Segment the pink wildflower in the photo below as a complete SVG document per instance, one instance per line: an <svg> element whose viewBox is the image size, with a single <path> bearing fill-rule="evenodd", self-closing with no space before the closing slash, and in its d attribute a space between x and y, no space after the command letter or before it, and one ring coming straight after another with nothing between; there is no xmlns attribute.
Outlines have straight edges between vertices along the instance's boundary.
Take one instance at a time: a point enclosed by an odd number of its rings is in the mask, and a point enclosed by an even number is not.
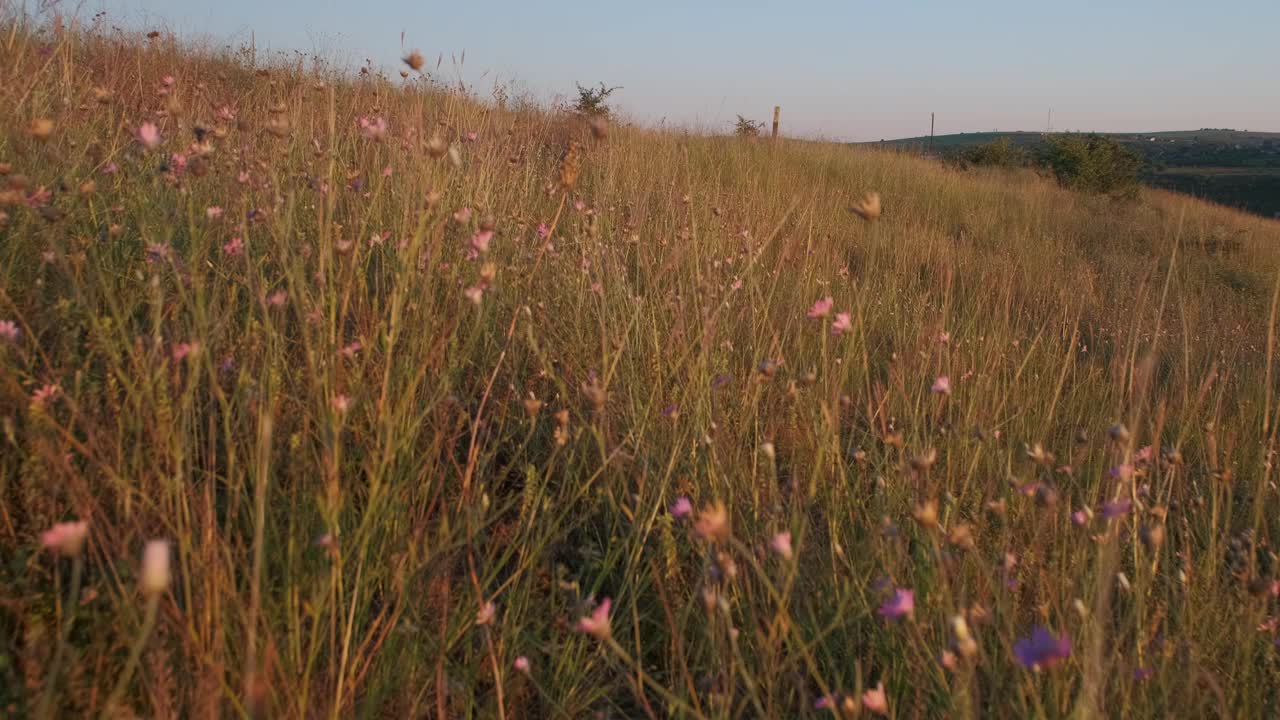
<svg viewBox="0 0 1280 720"><path fill-rule="evenodd" d="M862 703L864 708L871 712L888 716L888 704L883 682L879 682L876 688L866 691L862 696Z"/></svg>
<svg viewBox="0 0 1280 720"><path fill-rule="evenodd" d="M682 519L691 515L693 508L691 501L687 496L679 496L669 509L672 516L677 519Z"/></svg>
<svg viewBox="0 0 1280 720"><path fill-rule="evenodd" d="M56 524L41 534L41 543L44 548L52 550L66 557L74 557L80 554L87 534L88 524L84 521L66 522Z"/></svg>
<svg viewBox="0 0 1280 720"><path fill-rule="evenodd" d="M816 319L826 317L830 312L834 303L833 298L829 296L824 298L817 300L807 312L807 317L811 319Z"/></svg>
<svg viewBox="0 0 1280 720"><path fill-rule="evenodd" d="M199 352L200 344L197 342L183 342L174 346L172 353L174 362L180 362L189 356L192 356Z"/></svg>
<svg viewBox="0 0 1280 720"><path fill-rule="evenodd" d="M338 354L343 357L349 359L354 358L362 348L360 341L355 341L340 349Z"/></svg>
<svg viewBox="0 0 1280 720"><path fill-rule="evenodd" d="M0 323L0 337L10 342L16 343L20 336L21 332L16 323L10 320L2 320Z"/></svg>
<svg viewBox="0 0 1280 720"><path fill-rule="evenodd" d="M238 237L234 237L222 246L223 253L229 257L237 257L243 255L244 249L244 244L242 238Z"/></svg>
<svg viewBox="0 0 1280 720"><path fill-rule="evenodd" d="M281 307L286 304L288 297L288 292L282 289L274 292L267 298L267 304L272 307Z"/></svg>
<svg viewBox="0 0 1280 720"><path fill-rule="evenodd" d="M852 326L850 313L844 312L837 313L831 329L834 335L839 336L852 331Z"/></svg>
<svg viewBox="0 0 1280 720"><path fill-rule="evenodd" d="M516 658L513 664L515 670L524 674L529 674L531 668L531 664L529 660L526 656L521 655Z"/></svg>
<svg viewBox="0 0 1280 720"><path fill-rule="evenodd" d="M332 408L339 413L345 413L349 411L352 405L352 401L350 397L344 394L337 394L332 398L331 403Z"/></svg>
<svg viewBox="0 0 1280 720"><path fill-rule="evenodd" d="M951 395L951 384L949 379L946 375L937 377L931 387L931 393L947 396Z"/></svg>
<svg viewBox="0 0 1280 720"><path fill-rule="evenodd" d="M898 588L891 599L882 604L876 613L890 620L896 620L913 615L914 609L914 590L903 588Z"/></svg>
<svg viewBox="0 0 1280 720"><path fill-rule="evenodd" d="M484 290L482 286L477 285L469 287L464 290L464 296L471 302L476 305L478 305L482 302Z"/></svg>
<svg viewBox="0 0 1280 720"><path fill-rule="evenodd" d="M385 135L387 131L387 124L384 118L380 117L373 118L361 117L358 122L362 136L371 140L381 140Z"/></svg>
<svg viewBox="0 0 1280 720"><path fill-rule="evenodd" d="M32 394L31 406L38 408L43 408L55 397L62 391L58 385L46 383Z"/></svg>
<svg viewBox="0 0 1280 720"><path fill-rule="evenodd" d="M137 141L146 149L152 149L158 146L161 142L161 137L157 126L150 122L143 122L137 130L136 137Z"/></svg>
<svg viewBox="0 0 1280 720"><path fill-rule="evenodd" d="M471 247L479 253L487 253L493 236L493 232L489 230L481 230L471 237Z"/></svg>
<svg viewBox="0 0 1280 720"><path fill-rule="evenodd" d="M606 597L599 604L590 616L580 618L576 626L577 630L591 635L601 641L608 639L611 634L610 614L611 604L611 599Z"/></svg>
<svg viewBox="0 0 1280 720"><path fill-rule="evenodd" d="M216 220L222 217L224 212L222 207L218 206L210 206L206 208L206 217L211 220Z"/></svg>
<svg viewBox="0 0 1280 720"><path fill-rule="evenodd" d="M770 548L782 558L789 561L793 558L792 536L789 531L783 531L773 536L770 542Z"/></svg>

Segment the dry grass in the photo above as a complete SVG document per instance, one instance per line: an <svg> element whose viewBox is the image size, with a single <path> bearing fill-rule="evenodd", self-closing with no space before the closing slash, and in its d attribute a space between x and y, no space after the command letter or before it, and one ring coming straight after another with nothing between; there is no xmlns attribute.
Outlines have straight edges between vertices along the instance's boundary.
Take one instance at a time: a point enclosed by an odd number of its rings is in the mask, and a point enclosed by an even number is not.
<svg viewBox="0 0 1280 720"><path fill-rule="evenodd" d="M485 717L787 717L876 710L903 717L1263 716L1278 702L1273 534L1276 530L1274 336L1280 224L1158 192L1124 206L1070 194L1033 175L961 173L918 159L822 143L756 142L615 127L602 139L576 118L536 108L499 109L420 79L359 78L179 49L171 39L34 28L8 19L0 40L0 159L6 175L0 231L0 320L14 323L0 342L0 638L0 705L10 715ZM161 595L140 592L142 546L157 537L172 542L172 581ZM1024 668L1014 648L1039 625L1072 641L1068 658ZM69 559L40 548L40 532L67 519L88 520L88 544ZM876 612L900 588L914 591L914 612L895 620ZM869 223L848 210L878 191L884 214ZM153 122L161 140L148 149L137 134ZM578 629L607 596L611 612Z"/></svg>

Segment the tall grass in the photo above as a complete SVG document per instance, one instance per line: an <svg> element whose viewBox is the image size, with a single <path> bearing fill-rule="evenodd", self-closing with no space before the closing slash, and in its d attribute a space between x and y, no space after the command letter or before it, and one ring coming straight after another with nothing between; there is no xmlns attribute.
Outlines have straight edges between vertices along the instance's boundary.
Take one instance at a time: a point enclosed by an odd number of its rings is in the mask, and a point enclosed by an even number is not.
<svg viewBox="0 0 1280 720"><path fill-rule="evenodd" d="M795 717L880 712L897 717L1266 716L1277 703L1274 455L1278 405L1274 364L1280 224L1160 192L1123 204L1071 194L1032 174L957 172L923 160L826 143L756 142L616 126L601 138L582 120L545 109L491 106L411 72L405 80L339 74L97 29L62 30L8 17L0 41L0 163L5 174L0 249L0 404L4 449L0 456L0 705L10 715L198 717ZM41 532L68 519L89 522L84 550L41 548ZM141 569L144 544L170 542L173 579ZM872 190L884 198L883 216L867 223L847 208ZM1020 643L1039 627L1072 645L1032 648ZM912 590L913 611L890 599Z"/></svg>

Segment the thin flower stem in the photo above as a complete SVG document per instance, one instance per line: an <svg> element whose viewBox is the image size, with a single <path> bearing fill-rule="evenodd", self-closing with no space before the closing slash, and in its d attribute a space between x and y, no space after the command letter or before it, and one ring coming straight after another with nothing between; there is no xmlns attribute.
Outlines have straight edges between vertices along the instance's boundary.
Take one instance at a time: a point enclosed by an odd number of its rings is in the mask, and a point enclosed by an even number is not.
<svg viewBox="0 0 1280 720"><path fill-rule="evenodd" d="M107 700L103 707L100 717L104 720L111 716L112 712L123 696L127 689L140 659L141 654L154 627L157 615L160 598L159 593L148 596L143 625L131 649L129 657L123 670Z"/></svg>
<svg viewBox="0 0 1280 720"><path fill-rule="evenodd" d="M41 718L52 717L53 697L65 657L71 627L74 623L76 610L78 606L83 567L83 552L73 557L71 588L64 611L64 617L59 630L58 641L50 671L37 712L36 717Z"/></svg>

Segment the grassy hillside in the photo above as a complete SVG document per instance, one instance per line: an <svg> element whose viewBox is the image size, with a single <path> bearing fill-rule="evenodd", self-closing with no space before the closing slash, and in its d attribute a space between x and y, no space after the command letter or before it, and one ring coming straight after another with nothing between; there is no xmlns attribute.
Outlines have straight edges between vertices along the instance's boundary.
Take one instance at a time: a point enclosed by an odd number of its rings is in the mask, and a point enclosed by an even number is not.
<svg viewBox="0 0 1280 720"><path fill-rule="evenodd" d="M1280 218L1280 133L1256 132L1216 129L1189 131L1109 134L1145 159L1147 165L1142 174L1143 181L1150 186L1189 194L1233 207L1244 209L1266 217ZM1041 152L1045 145L1046 134L1033 132L949 134L933 138L919 137L888 141L879 144L897 149L921 152L931 147L941 156L952 156L1005 137L1014 145L1034 154Z"/></svg>
<svg viewBox="0 0 1280 720"><path fill-rule="evenodd" d="M910 156L836 144L754 142L597 126L535 108L495 108L420 79L353 78L184 50L169 39L37 30L8 23L0 34L0 202L0 708L13 717L800 717L882 713L896 717L1262 716L1280 700L1273 535L1277 527L1274 336L1280 224L1161 191L1122 205L1071 194L1029 173L959 172ZM881 194L884 214L867 222L846 209L870 191Z"/></svg>

